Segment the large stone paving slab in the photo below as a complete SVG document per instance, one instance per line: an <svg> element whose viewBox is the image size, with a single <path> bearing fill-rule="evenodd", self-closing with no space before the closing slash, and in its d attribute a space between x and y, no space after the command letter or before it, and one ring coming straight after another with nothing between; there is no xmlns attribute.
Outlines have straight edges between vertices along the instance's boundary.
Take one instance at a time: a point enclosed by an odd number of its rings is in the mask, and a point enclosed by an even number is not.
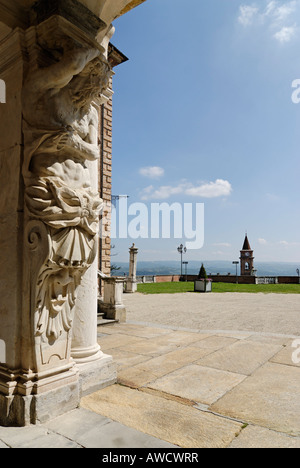
<svg viewBox="0 0 300 468"><path fill-rule="evenodd" d="M137 365L145 361L147 361L151 360L151 356L146 356L133 353L129 353L123 350L124 349L121 350L117 348L116 348L114 349L107 350L108 354L113 356L112 357L117 365L118 374L119 373L123 370Z"/></svg>
<svg viewBox="0 0 300 468"><path fill-rule="evenodd" d="M232 344L236 342L238 340L237 339L229 337L223 336L209 336L206 338L201 340L194 343L193 342L193 346L199 347L203 349L209 349L212 351L216 351Z"/></svg>
<svg viewBox="0 0 300 468"><path fill-rule="evenodd" d="M137 337L120 334L118 334L120 333L108 336L103 336L103 335L98 337L98 342L100 345L102 350L104 351L116 348L118 348L126 346L126 347L142 341L143 340Z"/></svg>
<svg viewBox="0 0 300 468"><path fill-rule="evenodd" d="M281 345L270 345L253 342L243 341L239 341L210 355L203 358L197 363L200 365L235 373L247 375L251 375L255 370L265 363L281 349Z"/></svg>
<svg viewBox="0 0 300 468"><path fill-rule="evenodd" d="M28 426L30 427L20 428L10 427L8 428L0 427L0 439L11 448L82 448L77 443L60 435L48 430L46 427L40 426Z"/></svg>
<svg viewBox="0 0 300 468"><path fill-rule="evenodd" d="M230 373L197 365L189 365L167 375L148 385L149 388L183 398L194 402L208 405L212 404L237 385L241 383L246 377L242 375Z"/></svg>
<svg viewBox="0 0 300 468"><path fill-rule="evenodd" d="M238 386L228 393L216 403L211 406L212 411L271 429L296 436L300 437L300 400L299 396L300 382L299 368L272 363L267 363L259 369Z"/></svg>
<svg viewBox="0 0 300 468"><path fill-rule="evenodd" d="M144 341L137 342L129 345L125 347L124 346L119 349L121 349L128 352L153 357L155 357L175 350L179 347L174 344L170 344L162 342L159 344L152 340L142 340Z"/></svg>
<svg viewBox="0 0 300 468"><path fill-rule="evenodd" d="M103 390L82 399L82 406L137 430L175 445L185 448L202 448L207 447L220 448L227 447L241 430L241 424L207 413L202 412L194 408L156 396L117 385Z"/></svg>
<svg viewBox="0 0 300 468"><path fill-rule="evenodd" d="M300 353L293 347L292 346L293 341L290 341L290 343L271 359L271 362L287 365L300 368L300 362L297 361L299 361Z"/></svg>
<svg viewBox="0 0 300 468"><path fill-rule="evenodd" d="M154 343L159 346L164 344L175 345L179 347L185 347L189 345L193 345L193 343L198 342L205 339L211 335L205 334L195 333L191 333L180 331L175 331L162 336L158 337L153 340Z"/></svg>
<svg viewBox="0 0 300 468"><path fill-rule="evenodd" d="M290 448L300 448L300 438L296 438L280 433L272 431L268 429L256 426L249 426L243 430L237 438L230 444L229 448L254 448L267 449Z"/></svg>
<svg viewBox="0 0 300 468"><path fill-rule="evenodd" d="M46 425L53 431L60 434L66 438L74 440L83 447L88 448L169 448L171 445L148 435L122 425L94 412L81 408L56 419Z"/></svg>
<svg viewBox="0 0 300 468"><path fill-rule="evenodd" d="M283 346L288 344L291 340L288 336L277 336L265 334L255 334L248 338L247 341L251 341L264 344L269 344L277 345L275 344L281 345Z"/></svg>
<svg viewBox="0 0 300 468"><path fill-rule="evenodd" d="M151 382L156 379L172 372L175 370L194 362L212 351L209 350L191 347L181 348L158 357L150 359L148 357L146 361L140 363L129 369L128 368L121 370L118 374L118 382L133 388L141 387Z"/></svg>

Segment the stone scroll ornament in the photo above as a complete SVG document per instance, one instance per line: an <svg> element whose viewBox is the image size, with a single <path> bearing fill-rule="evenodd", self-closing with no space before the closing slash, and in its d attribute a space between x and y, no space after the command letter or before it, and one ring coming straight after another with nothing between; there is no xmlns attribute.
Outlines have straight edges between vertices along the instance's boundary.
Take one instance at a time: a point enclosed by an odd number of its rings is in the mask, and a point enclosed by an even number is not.
<svg viewBox="0 0 300 468"><path fill-rule="evenodd" d="M26 233L29 249L33 251L37 242L44 244L43 254L39 257L40 265L33 265L29 255L29 269L38 269L31 276L34 280L34 293L31 297L31 313L34 317L34 336L39 337L45 348L68 334L72 327L73 315L77 289L83 275L92 264L96 256L99 218L103 203L91 185L88 161L96 161L100 156L98 144L98 112L97 107L102 93L108 86L112 74L110 66L97 47L93 48L75 45L67 41L59 50L46 52L51 58L51 65L42 67L38 65L31 68L24 85L23 100L23 112L25 147L23 173L25 188L25 212L28 225ZM60 359L65 358L65 352L61 352Z"/></svg>

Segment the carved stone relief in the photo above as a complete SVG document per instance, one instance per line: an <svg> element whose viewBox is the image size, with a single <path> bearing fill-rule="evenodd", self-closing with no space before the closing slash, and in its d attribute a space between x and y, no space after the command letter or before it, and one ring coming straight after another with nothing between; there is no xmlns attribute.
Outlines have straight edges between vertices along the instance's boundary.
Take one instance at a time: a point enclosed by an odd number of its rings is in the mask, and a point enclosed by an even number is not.
<svg viewBox="0 0 300 468"><path fill-rule="evenodd" d="M24 84L23 97L23 126L25 141L23 175L25 186L25 221L27 225L27 251L32 252L42 246L42 255L27 255L26 280L31 286L30 314L32 321L35 344L35 359L38 371L45 370L45 366L51 367L51 361L56 358L62 363L70 361L70 347L73 316L77 288L83 275L92 264L96 256L99 217L103 202L92 188L86 161L96 161L100 156L98 141L98 114L97 105L101 104L102 95L108 86L112 71L99 46L91 47L81 44L68 37L63 37L60 44L52 39L38 52L44 56L31 67ZM47 60L48 66L39 65Z"/></svg>

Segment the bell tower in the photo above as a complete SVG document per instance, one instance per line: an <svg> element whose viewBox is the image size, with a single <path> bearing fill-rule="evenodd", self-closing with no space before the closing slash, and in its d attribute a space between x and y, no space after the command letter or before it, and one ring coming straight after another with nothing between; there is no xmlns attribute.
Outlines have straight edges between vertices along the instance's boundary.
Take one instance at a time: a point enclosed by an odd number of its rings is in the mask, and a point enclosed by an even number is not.
<svg viewBox="0 0 300 468"><path fill-rule="evenodd" d="M246 232L246 234L242 250L241 251L240 261L241 269L241 276L248 276L252 275L252 271L254 267L254 261L253 250L251 249L247 234Z"/></svg>

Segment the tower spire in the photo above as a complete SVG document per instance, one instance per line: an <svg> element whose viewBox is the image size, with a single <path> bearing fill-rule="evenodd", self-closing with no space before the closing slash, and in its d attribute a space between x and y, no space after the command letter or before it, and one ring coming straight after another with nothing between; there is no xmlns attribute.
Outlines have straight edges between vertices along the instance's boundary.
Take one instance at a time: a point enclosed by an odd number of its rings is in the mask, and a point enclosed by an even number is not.
<svg viewBox="0 0 300 468"><path fill-rule="evenodd" d="M250 275L252 274L254 258L253 254L253 250L251 248L248 238L247 231L246 231L244 243L241 252L240 260L241 264L241 274L242 276L246 275Z"/></svg>

